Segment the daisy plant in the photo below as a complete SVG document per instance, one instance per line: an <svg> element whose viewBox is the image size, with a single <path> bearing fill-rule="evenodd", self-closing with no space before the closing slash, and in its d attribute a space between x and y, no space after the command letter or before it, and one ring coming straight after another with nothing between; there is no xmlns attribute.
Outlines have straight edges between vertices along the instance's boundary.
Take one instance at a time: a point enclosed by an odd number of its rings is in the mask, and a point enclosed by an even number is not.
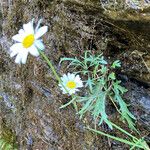
<svg viewBox="0 0 150 150"><path fill-rule="evenodd" d="M63 92L63 94L65 94L69 93L69 95L75 94L78 90L79 92L79 89L77 89L83 87L83 83L79 75L76 75L72 73L73 74L69 73L67 75L65 74L61 77L62 83L62 84L59 84L60 87ZM61 85L63 84L63 86Z"/></svg>
<svg viewBox="0 0 150 150"><path fill-rule="evenodd" d="M150 150L149 146L145 140L144 141L144 137L140 138L138 138L134 136L125 130L115 124L111 122L112 125L116 130L120 131L120 132L128 137L129 138L125 139L111 135L107 133L88 127L90 126L86 127L85 128L94 133L102 135L107 137L113 140L118 141L122 143L126 144L130 146L130 149L128 150L138 150L136 149Z"/></svg>
<svg viewBox="0 0 150 150"><path fill-rule="evenodd" d="M28 53L36 57L39 56L39 51L37 50L44 50L45 48L44 43L43 45L42 39L40 39L41 36L45 34L48 30L48 27L46 26L40 27L41 20L40 20L35 28L34 29L33 22L34 24L34 19L28 23L23 25L23 28L19 30L18 34L14 35L12 38L16 43L13 44L10 48L10 56L12 57L16 56L15 62L18 64L25 64L27 59Z"/></svg>
<svg viewBox="0 0 150 150"><path fill-rule="evenodd" d="M86 82L85 80L85 85L87 90L86 94L83 95L85 96L78 96L78 99L76 99L76 102L80 103L81 107L78 113L81 119L88 111L92 115L94 120L95 120L95 124L101 125L103 121L104 122L112 129L112 125L107 114L106 109L106 103L109 99L112 102L116 109L124 120L126 120L128 124L131 129L135 129L133 120L135 120L135 118L128 109L127 105L123 99L122 96L126 91L127 93L127 89L121 86L121 81L118 81L115 74L114 69L115 69L121 66L121 64L119 60L114 61L112 64L108 64L107 62L102 55L103 54L97 55L93 55L90 51L86 51L84 55L80 60L77 58L62 58L60 62L60 63L64 61L70 61L69 65L67 66L70 67L70 66L75 70L79 70L75 73L79 73L85 76Z"/></svg>
<svg viewBox="0 0 150 150"><path fill-rule="evenodd" d="M134 124L131 119L135 119L133 115L128 111L127 104L123 100L121 95L127 91L125 88L120 85L120 81L117 80L113 71L116 67L120 67L120 63L119 60L113 62L109 69L108 64L104 59L104 58L101 54L97 56L92 55L90 52L86 51L84 56L81 61L76 58L64 58L60 61L68 60L72 62L69 64L79 70L77 73L81 73L87 77L86 85L89 89L86 95L82 97L78 97L74 95L83 85L82 81L79 75L69 73L64 75L60 78L48 57L45 55L43 51L45 47L40 38L43 35L49 30L47 26L40 27L41 19L34 29L34 19L28 23L23 25L23 28L19 30L18 34L15 35L11 38L17 42L10 47L11 54L10 52L11 57L17 55L15 61L16 63L21 64L21 63L25 64L27 59L28 53L36 57L40 55L42 56L49 66L59 83L59 85L64 94L68 93L72 97L71 101L61 107L63 108L72 103L73 103L77 111L77 107L76 102L81 103L82 107L78 113L82 117L86 112L90 111L95 121L99 118L99 126L103 121L107 123L110 128L113 128L108 118L106 111L105 105L107 99L111 100L118 111L121 114L122 118L126 120L131 128L134 128ZM117 107L118 104L120 108Z"/></svg>
<svg viewBox="0 0 150 150"><path fill-rule="evenodd" d="M78 89L83 87L83 82L80 77L80 76L73 73L67 73L69 74L65 74L61 77L61 81L59 85L59 86L63 93L64 94L69 94L71 96L71 100L67 103L61 106L60 109L64 108L71 104L73 104L74 108L75 108L76 112L78 112L78 108L76 103L77 95L74 94L80 90Z"/></svg>
<svg viewBox="0 0 150 150"><path fill-rule="evenodd" d="M121 114L122 118L126 120L130 128L135 129L133 121L135 118L128 109L126 104L122 97L122 96L127 90L119 84L122 83L117 80L114 71L114 69L121 66L120 62L119 60L115 61L111 64L109 64L105 61L103 56L101 54L97 56L93 55L88 51L86 51L84 57L81 57L82 61L76 58L62 58L60 62L65 61L70 61L72 62L68 65L73 67L74 69L78 69L78 72L64 74L61 78L57 73L53 65L49 59L44 53L43 51L45 48L41 38L48 30L47 26L40 27L41 19L34 29L34 19L28 23L23 25L23 28L19 30L18 34L15 35L11 38L16 42L10 48L10 56L12 57L16 56L15 62L18 64L25 64L27 60L28 53L36 57L40 55L47 63L54 75L58 82L58 85L64 94L70 95L72 99L69 102L59 108L63 108L71 104L73 104L77 112L81 118L87 112L91 112L96 124L97 120L99 125L104 121L110 128L114 127L121 130L129 136L133 137L132 135L114 125L108 118L106 111L106 100L111 100L118 112ZM83 82L80 77L79 73L86 77L88 79L85 81L86 93L81 96L74 95L80 90L78 89L83 87ZM126 143L133 146L132 149L137 146L141 148L141 141L139 141L134 137L135 142L132 145L130 142ZM113 137L109 135L88 127L88 129L94 132L99 133L108 137L118 140L118 139ZM79 111L76 102L80 103L81 107ZM126 142L126 140L122 142Z"/></svg>
<svg viewBox="0 0 150 150"><path fill-rule="evenodd" d="M77 75L68 73L66 76L66 74L62 75L64 76L60 78L51 62L48 58L43 52L39 50L39 52L47 63L51 69L52 71L59 83L58 86L59 84L60 88L63 92L63 94L69 94L71 96L71 100L67 103L66 104L61 106L60 109L63 108L64 108L69 105L72 104L73 104L74 107L77 112L78 112L78 108L76 102L76 98L75 94L74 96L75 92L79 91L78 89L79 87L83 87L82 81L80 77L78 76L80 75L75 76Z"/></svg>
<svg viewBox="0 0 150 150"><path fill-rule="evenodd" d="M18 64L25 64L27 60L28 53L36 57L40 55L42 56L49 66L59 83L59 85L64 94L68 94L67 93L72 96L73 101L76 98L72 95L76 93L75 92L79 91L78 87L83 87L83 84L81 78L77 75L68 73L67 75L65 74L60 78L56 71L51 62L48 58L44 53L43 51L45 48L44 43L43 45L42 39L40 39L41 36L45 34L48 30L48 27L46 26L40 27L41 21L40 19L36 27L34 29L34 19L28 23L23 25L23 28L19 30L18 34L14 35L12 38L16 43L11 46L10 49L10 56L12 57L16 56L15 62ZM73 102L75 108L77 111L77 107L75 103Z"/></svg>

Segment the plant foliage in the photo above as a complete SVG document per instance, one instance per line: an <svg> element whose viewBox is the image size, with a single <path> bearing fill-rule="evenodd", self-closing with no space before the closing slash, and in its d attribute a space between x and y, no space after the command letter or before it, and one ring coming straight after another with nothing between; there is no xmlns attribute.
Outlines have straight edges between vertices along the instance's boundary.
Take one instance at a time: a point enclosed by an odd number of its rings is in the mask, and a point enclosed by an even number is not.
<svg viewBox="0 0 150 150"><path fill-rule="evenodd" d="M121 64L119 60L114 61L112 64L108 64L107 62L102 55L102 54L96 56L89 51L86 51L84 55L80 60L77 58L62 58L60 62L60 63L64 61L70 61L69 65L67 66L70 67L70 66L75 70L79 70L75 73L79 73L86 77L85 85L87 89L87 93L83 96L76 99L76 102L80 103L82 107L81 108L78 112L81 118L85 113L90 112L92 115L95 121L99 120L98 122L99 126L103 121L111 128L112 128L112 126L108 118L108 116L106 112L106 102L107 100L111 100L119 113L120 113L122 118L127 121L128 124L131 129L135 129L133 120L135 120L135 118L128 109L127 105L123 99L122 97L125 92L127 92L127 89L121 86L121 81L117 81L115 73L114 70L119 67L121 67Z"/></svg>
<svg viewBox="0 0 150 150"><path fill-rule="evenodd" d="M3 150L18 150L15 148L14 147L12 144L13 143L10 143L6 140L2 138L0 138L0 149Z"/></svg>
<svg viewBox="0 0 150 150"><path fill-rule="evenodd" d="M138 150L136 149L150 150L149 146L148 145L144 139L144 137L143 137L139 139L129 133L118 126L112 123L113 127L119 130L123 133L127 135L129 137L128 141L127 139L124 139L119 137L113 136L104 132L96 130L97 129L93 129L89 127L85 128L87 129L98 134L102 135L117 141L127 144L130 146L130 150Z"/></svg>
<svg viewBox="0 0 150 150"><path fill-rule="evenodd" d="M1 124L0 133L0 150L17 150L18 146L16 143L16 137L12 131L7 127L4 125L4 123Z"/></svg>

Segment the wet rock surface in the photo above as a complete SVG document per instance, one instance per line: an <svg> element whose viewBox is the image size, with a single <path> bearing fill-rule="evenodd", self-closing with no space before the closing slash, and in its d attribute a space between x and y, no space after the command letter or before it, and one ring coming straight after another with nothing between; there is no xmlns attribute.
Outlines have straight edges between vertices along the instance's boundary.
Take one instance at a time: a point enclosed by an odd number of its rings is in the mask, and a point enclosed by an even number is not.
<svg viewBox="0 0 150 150"><path fill-rule="evenodd" d="M125 99L126 97L129 101L130 99L130 103L133 107L132 106L132 111L136 117L137 118L137 122L149 131L150 131L150 113L150 87L149 85L142 82L134 79L132 78L128 78L124 76L120 75L120 79L122 79L122 82L125 87L128 87L128 91L125 95Z"/></svg>
<svg viewBox="0 0 150 150"><path fill-rule="evenodd" d="M23 0L17 0L1 3L1 12L3 17L0 21L2 21L0 29L2 31L0 37L0 121L5 123L17 136L20 149L56 150L99 150L104 149L125 150L129 148L121 144L107 139L107 138L95 135L85 130L84 127L86 123L80 120L71 106L63 110L58 109L61 105L69 100L68 96L63 96L57 86L57 82L45 63L39 58L28 57L27 65L16 65L9 55L9 48L12 44L11 38L22 26L22 24L27 22L33 18L37 21L42 16L44 24L49 26L49 31L43 39L46 46L45 52L60 73L64 73L68 71L64 65L59 68L58 64L61 57L77 57L82 55L85 49L90 49L95 53L99 53L103 52L104 55L110 62L115 59L120 59L122 63L122 68L117 72L126 76L120 78L129 91L125 96L130 105L130 107L137 119L137 126L141 131L141 135L148 135L150 128L150 87L150 65L149 42L150 40L148 31L149 25L148 5L143 5L143 11L141 11L141 3L138 7L138 11L134 9L133 16L124 10L127 14L122 17L123 12L119 13L120 7L123 11L124 6L116 4L115 8L104 2L102 3L98 0L65 0L61 1L57 0L43 0L45 1L36 0L28 2ZM141 20L136 16L141 16L144 12L146 16ZM111 133L119 135L119 133L105 129ZM139 82L133 82L134 79Z"/></svg>

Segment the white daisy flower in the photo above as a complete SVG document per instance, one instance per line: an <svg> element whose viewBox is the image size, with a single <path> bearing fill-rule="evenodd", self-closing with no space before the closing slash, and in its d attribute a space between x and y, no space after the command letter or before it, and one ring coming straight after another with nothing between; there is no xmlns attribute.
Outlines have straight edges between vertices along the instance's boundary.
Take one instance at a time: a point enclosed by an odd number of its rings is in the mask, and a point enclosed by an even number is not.
<svg viewBox="0 0 150 150"><path fill-rule="evenodd" d="M12 37L12 39L17 42L11 46L10 49L10 56L13 57L16 55L16 57L15 62L19 64L25 64L27 59L28 53L29 53L34 56L39 56L39 54L38 49L43 50L45 48L43 43L41 39L38 39L48 31L48 27L46 26L41 27L39 28L41 21L40 19L39 21L35 29L34 29L33 25L34 19L28 23L23 25L23 29L20 29L18 33Z"/></svg>
<svg viewBox="0 0 150 150"><path fill-rule="evenodd" d="M65 73L61 78L63 86L60 84L59 85L60 87L63 92L63 94L69 93L71 95L75 93L77 91L79 91L79 89L77 89L83 87L83 83L80 77L78 76L80 75L77 75L69 73L66 75Z"/></svg>

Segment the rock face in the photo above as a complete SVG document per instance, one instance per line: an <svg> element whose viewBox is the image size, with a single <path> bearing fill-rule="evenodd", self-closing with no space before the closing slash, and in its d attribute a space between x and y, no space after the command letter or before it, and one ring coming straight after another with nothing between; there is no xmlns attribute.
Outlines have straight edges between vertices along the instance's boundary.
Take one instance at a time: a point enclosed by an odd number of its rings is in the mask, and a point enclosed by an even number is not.
<svg viewBox="0 0 150 150"><path fill-rule="evenodd" d="M138 86L136 91L131 89L126 97L129 101L133 102L134 112L137 117L140 124L150 131L149 122L150 124L149 111L150 96L149 92L150 78L150 56L149 52L150 47L149 24L150 19L149 14L148 4L140 5L135 9L128 4L128 9L125 9L125 0L121 4L116 3L115 8L105 1L93 0L38 0L28 1L22 0L8 1L2 0L0 14L0 30L2 34L0 36L0 97L0 121L6 124L17 135L20 149L24 149L29 148L42 150L74 150L89 149L93 150L100 149L119 149L119 146L115 147L113 143L109 145L104 137L97 137L84 129L84 124L78 117L71 106L63 110L58 109L61 105L69 100L68 97L63 97L57 86L57 82L51 72L41 58L34 58L30 55L26 65L16 65L9 55L9 48L12 44L11 38L22 26L22 24L27 22L34 18L37 22L42 16L43 20L43 24L49 26L49 31L43 40L46 46L45 52L51 60L60 73L64 73L68 71L65 66L58 68L58 64L61 57L77 57L83 54L85 49L90 49L98 53L103 52L105 56L111 60L119 58L122 62L122 69L118 72L140 82L140 86ZM146 90L140 88L146 84ZM136 93L139 89L141 95ZM140 20L141 16L143 16L143 20Z"/></svg>

